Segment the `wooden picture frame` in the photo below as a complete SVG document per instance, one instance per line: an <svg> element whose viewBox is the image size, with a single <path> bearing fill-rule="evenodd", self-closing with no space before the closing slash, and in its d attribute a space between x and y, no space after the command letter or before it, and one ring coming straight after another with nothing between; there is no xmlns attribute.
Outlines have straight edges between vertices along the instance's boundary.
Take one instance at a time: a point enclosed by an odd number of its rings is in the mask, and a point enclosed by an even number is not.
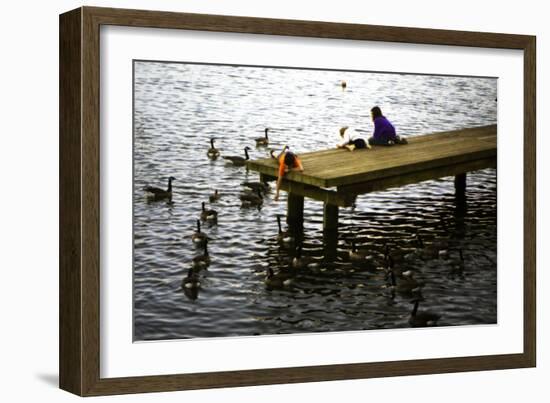
<svg viewBox="0 0 550 403"><path fill-rule="evenodd" d="M78 395L86 396L286 383L319 381L531 367L536 366L536 314L535 275L536 259L536 40L535 36L334 23L115 9L82 7L60 15L60 288L60 388ZM100 30L101 25L112 25L210 31L230 33L244 33L460 46L523 50L524 54L524 222L523 353L495 355L299 367L116 378L100 378L100 289L99 266L100 226L99 118Z"/></svg>

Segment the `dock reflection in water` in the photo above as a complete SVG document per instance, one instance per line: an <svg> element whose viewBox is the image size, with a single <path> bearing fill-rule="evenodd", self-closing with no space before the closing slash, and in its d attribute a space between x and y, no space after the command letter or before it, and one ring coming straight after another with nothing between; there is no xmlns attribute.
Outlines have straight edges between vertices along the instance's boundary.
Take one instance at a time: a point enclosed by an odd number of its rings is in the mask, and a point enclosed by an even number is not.
<svg viewBox="0 0 550 403"><path fill-rule="evenodd" d="M337 260L331 263L323 263L322 203L305 199L304 235L298 260L296 242L285 242L278 238L277 214L282 216L282 230L286 230L286 193L282 192L280 202L273 202L274 190L269 191L260 206L241 206L242 182L259 180L257 174L206 156L213 136L222 155L244 155L243 148L249 145L251 158L268 157L268 148L256 148L254 141L269 126L270 147L279 149L289 143L296 153L334 147L337 127L346 123L372 131L367 111L378 103L401 134L425 133L496 123L496 80L492 79L314 71L142 62L135 62L134 159L134 339L143 340L398 328L411 326L410 316L416 294L391 285L384 256L388 248L399 283L404 281L401 273L409 271L422 286L419 312L433 311L439 314L438 326L468 325L496 323L497 304L496 299L496 170L489 169L468 174L467 205L455 202L453 177L358 196L355 208L340 208ZM191 241L204 203L218 212L217 222L202 222L201 231L208 235L209 266L199 272L200 287L181 287L195 256L205 253ZM165 188L169 176L175 176L171 200L147 201L142 188L148 184ZM277 280L265 285L267 268L272 268ZM352 241L362 259L351 257ZM209 198L217 188L220 198L210 203ZM344 78L347 84L344 91L340 83Z"/></svg>

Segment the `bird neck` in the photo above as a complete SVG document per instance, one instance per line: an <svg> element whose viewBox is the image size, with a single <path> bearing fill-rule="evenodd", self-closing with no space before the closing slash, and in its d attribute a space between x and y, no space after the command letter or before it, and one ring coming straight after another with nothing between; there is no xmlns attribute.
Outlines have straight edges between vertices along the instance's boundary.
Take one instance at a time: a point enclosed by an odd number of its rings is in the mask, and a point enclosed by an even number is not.
<svg viewBox="0 0 550 403"><path fill-rule="evenodd" d="M268 130L270 129L266 128L265 131L265 138L267 141L268 137Z"/></svg>
<svg viewBox="0 0 550 403"><path fill-rule="evenodd" d="M392 285L392 286L396 286L396 282L395 275L392 269L390 272L390 277Z"/></svg>
<svg viewBox="0 0 550 403"><path fill-rule="evenodd" d="M197 222L197 228L199 234L201 231L200 221L198 219Z"/></svg>
<svg viewBox="0 0 550 403"><path fill-rule="evenodd" d="M172 178L169 178L168 181L168 192L171 192L172 190Z"/></svg>
<svg viewBox="0 0 550 403"><path fill-rule="evenodd" d="M214 139L210 139L211 147L212 149L216 148L214 146Z"/></svg>
<svg viewBox="0 0 550 403"><path fill-rule="evenodd" d="M205 209L205 204L206 203L202 202L202 210L204 213Z"/></svg>
<svg viewBox="0 0 550 403"><path fill-rule="evenodd" d="M416 316L419 304L419 300L416 300L414 306L414 307L411 314L412 316Z"/></svg>
<svg viewBox="0 0 550 403"><path fill-rule="evenodd" d="M282 232L282 230L280 218L278 215L277 217L278 231L280 235Z"/></svg>
<svg viewBox="0 0 550 403"><path fill-rule="evenodd" d="M245 159L248 160L249 158L248 150L246 148L244 149L245 155Z"/></svg>

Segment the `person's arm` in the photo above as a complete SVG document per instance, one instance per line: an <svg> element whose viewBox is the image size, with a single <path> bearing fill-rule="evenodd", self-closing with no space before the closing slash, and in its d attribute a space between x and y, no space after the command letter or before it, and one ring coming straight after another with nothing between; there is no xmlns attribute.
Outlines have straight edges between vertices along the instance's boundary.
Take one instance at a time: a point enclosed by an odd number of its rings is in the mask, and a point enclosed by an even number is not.
<svg viewBox="0 0 550 403"><path fill-rule="evenodd" d="M380 118L376 118L375 120L374 118L374 126L373 139L377 140L379 139L381 135L382 127L383 126Z"/></svg>
<svg viewBox="0 0 550 403"><path fill-rule="evenodd" d="M293 169L297 170L298 171L302 172L304 171L303 166L299 158L297 157L295 157L295 165Z"/></svg>

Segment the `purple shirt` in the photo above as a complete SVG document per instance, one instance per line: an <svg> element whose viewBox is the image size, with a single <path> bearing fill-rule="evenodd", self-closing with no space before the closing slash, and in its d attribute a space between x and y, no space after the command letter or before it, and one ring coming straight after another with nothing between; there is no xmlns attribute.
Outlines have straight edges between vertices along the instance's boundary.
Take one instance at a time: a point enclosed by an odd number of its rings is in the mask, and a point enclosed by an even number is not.
<svg viewBox="0 0 550 403"><path fill-rule="evenodd" d="M396 132L394 127L384 116L380 116L374 119L374 123L375 129L374 128L373 138L376 140L385 140L383 141L395 140L396 136Z"/></svg>

